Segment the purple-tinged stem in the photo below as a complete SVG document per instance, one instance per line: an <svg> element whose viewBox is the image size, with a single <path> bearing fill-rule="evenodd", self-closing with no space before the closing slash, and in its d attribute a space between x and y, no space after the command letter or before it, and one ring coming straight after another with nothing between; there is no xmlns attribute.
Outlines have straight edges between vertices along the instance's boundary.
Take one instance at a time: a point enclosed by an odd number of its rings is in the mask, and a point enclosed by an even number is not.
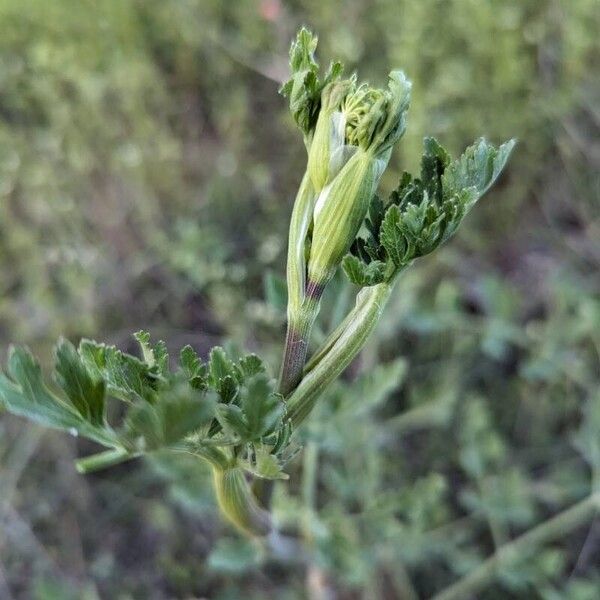
<svg viewBox="0 0 600 600"><path fill-rule="evenodd" d="M287 329L284 351L280 374L278 390L285 398L293 391L301 381L309 345L311 331L319 311L320 299L324 290L324 285L308 281L301 309L297 315L290 316Z"/></svg>

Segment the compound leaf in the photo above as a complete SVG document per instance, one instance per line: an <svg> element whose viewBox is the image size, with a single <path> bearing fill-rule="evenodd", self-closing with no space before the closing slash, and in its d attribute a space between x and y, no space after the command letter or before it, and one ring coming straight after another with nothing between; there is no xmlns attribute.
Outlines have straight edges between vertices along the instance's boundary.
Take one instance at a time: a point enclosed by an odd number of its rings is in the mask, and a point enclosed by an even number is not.
<svg viewBox="0 0 600 600"><path fill-rule="evenodd" d="M405 263L409 249L407 241L400 231L401 213L400 209L397 205L393 205L387 210L380 229L380 241L389 259L398 267Z"/></svg>

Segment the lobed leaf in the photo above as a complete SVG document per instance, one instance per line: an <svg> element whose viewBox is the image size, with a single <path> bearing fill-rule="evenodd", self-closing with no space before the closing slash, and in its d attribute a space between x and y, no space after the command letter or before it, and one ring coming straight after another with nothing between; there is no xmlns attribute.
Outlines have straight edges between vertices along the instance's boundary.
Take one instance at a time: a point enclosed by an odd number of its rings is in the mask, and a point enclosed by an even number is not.
<svg viewBox="0 0 600 600"><path fill-rule="evenodd" d="M180 352L180 365L183 372L191 387L195 389L206 389L208 386L208 366L200 358L195 351L190 345L186 345Z"/></svg>
<svg viewBox="0 0 600 600"><path fill-rule="evenodd" d="M7 410L13 413L30 419L40 424L55 428L67 430L78 427L81 422L81 416L68 403L58 397L48 389L43 380L39 364L27 348L14 346L10 348L7 369L8 377L0 374L0 396Z"/></svg>
<svg viewBox="0 0 600 600"><path fill-rule="evenodd" d="M274 392L272 383L264 373L260 373L247 380L240 390L239 405L219 403L216 412L218 421L227 433L235 435L245 442L255 442L276 433L282 424L282 420L285 413L285 405L280 395Z"/></svg>
<svg viewBox="0 0 600 600"><path fill-rule="evenodd" d="M443 176L444 193L448 196L453 196L468 188L475 188L477 193L473 203L483 195L494 183L504 168L517 140L512 139L497 148L483 138L479 138L474 144L467 148L461 157L449 165Z"/></svg>
<svg viewBox="0 0 600 600"><path fill-rule="evenodd" d="M62 341L57 348L57 380L66 393L66 397L61 397L49 389L44 382L39 364L29 351L22 347L11 347L8 360L7 375L0 374L0 402L9 412L26 418L45 426L83 435L104 445L112 446L117 443L117 436L106 423L104 417L104 385L97 381L73 355L68 342Z"/></svg>
<svg viewBox="0 0 600 600"><path fill-rule="evenodd" d="M105 384L103 380L91 374L87 369L73 345L65 339L60 339L55 351L56 361L55 369L57 382L64 391L71 402L84 419L94 425L101 426L105 424Z"/></svg>
<svg viewBox="0 0 600 600"><path fill-rule="evenodd" d="M124 401L133 402L138 400L155 401L156 391L161 377L155 370L146 363L131 355L122 352L115 347L102 344L84 338L79 344L79 353L85 366L94 377L101 379L105 382L108 393Z"/></svg>
<svg viewBox="0 0 600 600"><path fill-rule="evenodd" d="M230 403L237 397L240 377L240 372L234 363L228 356L224 349L220 347L214 347L210 352L208 369L209 373L209 385L218 392L223 402Z"/></svg>
<svg viewBox="0 0 600 600"><path fill-rule="evenodd" d="M380 261L374 261L367 264L356 257L352 255L347 255L342 262L342 266L349 280L356 285L363 287L379 284L385 280L385 272L386 264Z"/></svg>
<svg viewBox="0 0 600 600"><path fill-rule="evenodd" d="M290 64L291 74L290 79L281 86L280 92L284 97L288 98L290 111L295 122L305 136L309 136L315 128L321 103L321 93L326 84L339 79L343 71L343 65L338 62L332 62L323 80L319 80L319 65L315 60L314 55L319 39L307 29L302 27L290 49Z"/></svg>
<svg viewBox="0 0 600 600"><path fill-rule="evenodd" d="M152 345L147 332L139 332L136 337L142 349L143 361L121 352L114 347L82 339L79 351L68 341L60 339L55 351L55 380L64 394L53 391L44 383L39 365L29 351L23 348L11 348L6 375L0 373L0 405L9 411L47 426L78 433L109 447L134 455L163 448L180 448L180 442L196 444L199 449L210 441L211 448L220 442L246 444L262 443L263 438L269 442L268 446L280 451L288 444L291 429L281 425L285 408L281 397L275 393L262 360L251 353L234 363L221 347L213 348L208 364L203 363L194 350L187 345L180 353L180 369L174 373L168 372L168 356L162 343ZM121 427L115 431L106 421L106 392L130 403ZM256 468L270 472L273 460L262 459ZM230 436L223 439L222 430Z"/></svg>
<svg viewBox="0 0 600 600"><path fill-rule="evenodd" d="M144 360L152 370L153 369L161 375L166 376L169 370L169 355L164 341L160 340L153 346L150 342L150 333L142 330L134 333L134 337L138 342L142 350Z"/></svg>
<svg viewBox="0 0 600 600"><path fill-rule="evenodd" d="M262 445L255 446L253 461L244 461L242 465L246 471L259 478L273 480L281 479L286 480L290 477L283 471L281 463L277 456L272 453L269 448Z"/></svg>
<svg viewBox="0 0 600 600"><path fill-rule="evenodd" d="M405 264L412 253L412 249L409 244L409 242L401 233L400 228L400 224L402 217L400 209L397 205L392 205L385 214L380 230L380 242L385 251L387 257L397 266Z"/></svg>
<svg viewBox="0 0 600 600"><path fill-rule="evenodd" d="M504 167L516 141L512 140L496 148L482 138L468 148L459 159L452 161L449 154L434 138L428 137L424 141L420 178L414 178L408 173L403 174L397 188L390 194L387 210L377 197L373 200L365 225L368 233L367 238L358 238L352 246L351 253L344 261L344 269L349 279L354 283L365 286L390 278L416 258L429 254L454 235L466 214L495 181Z"/></svg>
<svg viewBox="0 0 600 600"><path fill-rule="evenodd" d="M128 431L128 437L133 440L141 438L144 450L153 450L171 445L183 439L211 422L215 414L215 400L213 394L190 393L181 389L177 389L172 392L161 395L160 401L153 405L148 403L139 403L131 408L128 414L126 426Z"/></svg>
<svg viewBox="0 0 600 600"><path fill-rule="evenodd" d="M265 366L262 360L255 354L249 354L240 359L239 364L241 370L244 376L248 378L258 374L266 372Z"/></svg>
<svg viewBox="0 0 600 600"><path fill-rule="evenodd" d="M278 394L274 393L270 381L265 375L259 374L248 381L247 385L242 394L242 405L248 424L248 439L253 440L260 439L276 430L282 419L285 412L285 407L282 397Z"/></svg>

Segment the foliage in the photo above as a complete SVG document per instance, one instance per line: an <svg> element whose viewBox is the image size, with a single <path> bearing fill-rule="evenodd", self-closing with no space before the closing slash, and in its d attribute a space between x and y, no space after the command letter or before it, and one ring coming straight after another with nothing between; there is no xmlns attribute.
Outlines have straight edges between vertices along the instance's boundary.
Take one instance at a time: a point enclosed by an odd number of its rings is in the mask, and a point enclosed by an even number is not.
<svg viewBox="0 0 600 600"><path fill-rule="evenodd" d="M254 353L233 362L221 347L214 347L207 363L203 362L189 345L182 349L179 368L172 373L169 368L169 358L163 342L151 345L149 333L141 331L135 334L144 355L142 360L109 346L83 339L77 351L69 341L61 340L56 347L55 380L63 393L55 393L43 382L39 365L26 348L11 347L8 363L8 376L0 375L0 396L6 409L43 425L86 437L115 451L117 461L166 448L210 459L218 446L232 446L237 454L247 457L242 463L253 474L266 478L282 478L279 460L286 449L291 430L285 419L285 409L281 396L277 395L261 361ZM107 420L108 400L111 396L127 405L118 425ZM78 463L84 472L103 466L92 457Z"/></svg>
<svg viewBox="0 0 600 600"><path fill-rule="evenodd" d="M501 2L347 2L341 19L338 2L227 3L205 0L90 4L7 0L2 5L0 121L0 354L13 339L31 345L47 367L56 335L100 337L132 352L122 333L144 325L164 339L172 353L189 342L205 361L214 343L261 349L266 363L276 364L285 303L279 278L270 277L263 300L262 275L283 269L286 211L305 160L297 146L288 143L292 122L274 91L285 76L287 42L297 24L306 23L321 33L321 57L335 56L382 82L384 65L401 64L414 82L408 132L382 180L382 199L397 185L402 170L417 171L423 136L434 134L455 156L482 131L493 141L516 133L520 145L508 172L447 248L405 272L375 337L308 424L301 442L318 447L314 502L305 492L311 479L307 453L286 465L292 483L275 487L276 519L296 524L310 510L312 526L300 532L288 526L299 545L261 551L218 524L207 468L192 455L153 452L143 466L123 467L85 478L76 476L69 461L96 449L83 439L48 434L8 415L0 415L0 595L17 598L132 597L296 598L332 592L342 596L411 597L411 587L424 598L477 567L502 542L520 535L585 496L595 483L598 300L597 103L598 12L594 0ZM595 599L600 577L596 569L597 526L583 525L510 568L477 597ZM405 356L409 367L374 410L351 413L377 392L361 381L390 357ZM352 288L337 280L325 294L314 338L318 345L346 308ZM319 429L339 411L346 413L330 444ZM130 405L107 399L111 424ZM360 509L372 495L381 501L367 512ZM56 386L47 385L53 395L69 400Z"/></svg>
<svg viewBox="0 0 600 600"><path fill-rule="evenodd" d="M460 158L452 163L448 152L433 138L425 138L420 180L404 172L397 189L393 191L386 206L376 195L372 201L366 224L369 236L366 240L359 236L352 246L353 253L345 258L343 266L349 279L355 284L361 286L372 286L392 279L398 271L404 268L415 259L430 253L447 240L455 233L462 220L478 200L494 182L504 167L515 142L509 141L496 149L482 138L468 149Z"/></svg>

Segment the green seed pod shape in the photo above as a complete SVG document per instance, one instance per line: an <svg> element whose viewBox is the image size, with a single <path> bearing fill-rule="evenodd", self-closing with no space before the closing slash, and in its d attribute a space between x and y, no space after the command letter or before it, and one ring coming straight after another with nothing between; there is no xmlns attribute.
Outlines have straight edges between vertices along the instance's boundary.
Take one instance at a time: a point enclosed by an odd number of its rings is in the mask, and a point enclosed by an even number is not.
<svg viewBox="0 0 600 600"><path fill-rule="evenodd" d="M347 162L329 185L324 188L317 199L314 214L314 227L308 269L308 282L322 286L326 285L334 274L343 257L348 251L357 234L379 181L381 175L389 159L390 151L376 158L372 154L359 149Z"/></svg>

